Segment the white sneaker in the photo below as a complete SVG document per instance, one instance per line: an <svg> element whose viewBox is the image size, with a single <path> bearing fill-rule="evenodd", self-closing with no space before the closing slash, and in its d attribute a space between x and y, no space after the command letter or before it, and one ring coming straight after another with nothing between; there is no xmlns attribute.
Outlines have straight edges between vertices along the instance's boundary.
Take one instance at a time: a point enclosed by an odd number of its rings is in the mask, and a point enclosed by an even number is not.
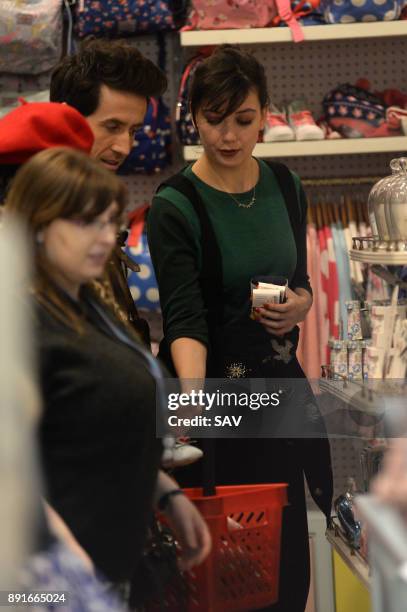
<svg viewBox="0 0 407 612"><path fill-rule="evenodd" d="M267 113L265 126L263 134L263 142L288 141L296 140L294 132L287 122L286 115L273 105L272 105Z"/></svg>
<svg viewBox="0 0 407 612"><path fill-rule="evenodd" d="M309 140L320 140L324 139L324 132L316 123L310 112L302 102L294 102L288 106L288 115L289 123L294 131L296 140L300 141Z"/></svg>

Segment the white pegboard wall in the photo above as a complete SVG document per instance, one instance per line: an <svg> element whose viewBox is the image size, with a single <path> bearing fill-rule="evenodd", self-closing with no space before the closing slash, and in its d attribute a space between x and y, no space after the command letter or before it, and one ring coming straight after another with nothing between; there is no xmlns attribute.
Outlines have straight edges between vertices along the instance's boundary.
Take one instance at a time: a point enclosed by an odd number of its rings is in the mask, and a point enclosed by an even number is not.
<svg viewBox="0 0 407 612"><path fill-rule="evenodd" d="M348 487L350 478L353 478L356 484L357 490L363 491L363 481L361 469L360 456L362 450L366 444L366 441L353 438L341 438L337 437L330 440L332 467L334 479L333 502L340 495L345 493ZM306 497L308 509L315 509L317 507L306 486Z"/></svg>
<svg viewBox="0 0 407 612"><path fill-rule="evenodd" d="M395 152L395 153L355 155L321 156L316 155L313 157L291 157L285 160L286 164L303 179L312 178L356 177L363 176L383 176L391 173L389 163L395 157L399 157L407 152Z"/></svg>
<svg viewBox="0 0 407 612"><path fill-rule="evenodd" d="M287 103L294 99L303 98L309 103L310 109L318 116L322 111L321 102L325 94L337 85L346 82L354 83L360 78L366 78L370 81L372 91L382 90L388 88L405 88L407 83L407 66L401 60L407 53L407 37L391 37L384 39L368 39L346 40L250 46L250 51L266 66L270 95L277 104Z"/></svg>
<svg viewBox="0 0 407 612"><path fill-rule="evenodd" d="M127 209L130 211L145 204L151 204L152 199L159 185L168 178L182 168L184 164L181 158L177 156L175 151L173 162L170 166L163 171L159 173L151 175L146 175L142 174L122 176L121 178L126 185L128 190L128 204Z"/></svg>

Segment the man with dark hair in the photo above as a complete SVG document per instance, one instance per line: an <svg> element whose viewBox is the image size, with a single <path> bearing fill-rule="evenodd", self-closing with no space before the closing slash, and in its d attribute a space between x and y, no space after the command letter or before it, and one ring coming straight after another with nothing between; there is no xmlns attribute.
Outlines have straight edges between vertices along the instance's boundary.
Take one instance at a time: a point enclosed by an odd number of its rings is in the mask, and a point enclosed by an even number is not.
<svg viewBox="0 0 407 612"><path fill-rule="evenodd" d="M52 73L50 89L50 101L55 102L64 102L75 108L87 118L96 139L90 155L102 162L105 167L112 171L116 171L130 152L135 131L142 125L147 108L148 98L161 95L167 87L167 79L163 72L134 47L122 41L114 41L98 39L84 41L76 54L64 57Z"/></svg>
<svg viewBox="0 0 407 612"><path fill-rule="evenodd" d="M76 55L64 57L54 70L51 77L50 100L54 102L65 102L76 109L85 116L93 132L95 139L90 155L99 160L111 171L116 171L131 151L135 131L142 125L147 108L148 98L163 94L167 87L167 80L165 74L134 47L123 41L114 41L102 39L91 39L83 42ZM150 345L150 336L147 322L139 317L127 283L126 265L131 263L125 257L121 248L122 244L120 240L108 267L108 276L98 284L97 288L102 299L119 306L116 314L124 313L143 339L146 344ZM182 442L175 448L173 464L186 464L197 460L202 454L200 450Z"/></svg>
<svg viewBox="0 0 407 612"><path fill-rule="evenodd" d="M143 123L149 97L162 95L167 87L167 77L155 64L145 57L134 47L123 41L115 41L100 39L91 39L83 42L75 55L64 57L55 68L51 76L50 93L50 101L55 102L66 103L78 110L87 120L93 132L95 140L90 155L97 159L109 170L115 172L128 156L132 147L135 133ZM126 264L132 265L122 252L123 241L119 239L118 245L108 267L109 282L100 283L101 297L106 300L112 302L112 296L147 344L149 344L149 331L147 322L139 317L127 284Z"/></svg>

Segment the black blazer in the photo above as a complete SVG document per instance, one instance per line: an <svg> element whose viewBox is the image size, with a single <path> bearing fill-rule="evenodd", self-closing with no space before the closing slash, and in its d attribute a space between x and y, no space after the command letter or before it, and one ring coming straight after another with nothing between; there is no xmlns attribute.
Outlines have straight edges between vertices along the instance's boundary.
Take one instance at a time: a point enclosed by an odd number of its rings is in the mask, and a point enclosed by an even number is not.
<svg viewBox="0 0 407 612"><path fill-rule="evenodd" d="M96 565L112 581L131 579L139 563L152 510L152 501L162 449L155 430L155 381L140 353L114 336L86 298L76 307L84 322L84 334L79 334L60 322L45 307L37 305L37 345L40 383L44 405L39 429L40 447L49 501L64 519L80 543L90 555Z"/></svg>

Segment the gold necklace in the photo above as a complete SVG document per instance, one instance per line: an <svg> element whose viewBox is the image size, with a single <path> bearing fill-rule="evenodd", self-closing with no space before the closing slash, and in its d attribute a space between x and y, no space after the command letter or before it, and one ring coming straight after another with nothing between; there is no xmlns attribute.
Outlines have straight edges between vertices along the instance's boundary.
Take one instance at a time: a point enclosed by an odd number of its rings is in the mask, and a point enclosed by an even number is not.
<svg viewBox="0 0 407 612"><path fill-rule="evenodd" d="M247 209L251 208L254 204L256 200L256 186L255 184L252 190L252 196L249 202L245 204L236 199L231 193L227 192L226 192L238 206L238 207Z"/></svg>
<svg viewBox="0 0 407 612"><path fill-rule="evenodd" d="M255 182L254 186L251 191L252 191L252 195L248 203L244 203L240 201L236 198L229 192L224 189L224 186L223 188L223 192L229 196L237 205L239 208L243 208L248 209L252 207L256 201L256 184ZM222 185L223 181L224 180L221 180L218 174L212 169L212 172L215 176L220 184Z"/></svg>

